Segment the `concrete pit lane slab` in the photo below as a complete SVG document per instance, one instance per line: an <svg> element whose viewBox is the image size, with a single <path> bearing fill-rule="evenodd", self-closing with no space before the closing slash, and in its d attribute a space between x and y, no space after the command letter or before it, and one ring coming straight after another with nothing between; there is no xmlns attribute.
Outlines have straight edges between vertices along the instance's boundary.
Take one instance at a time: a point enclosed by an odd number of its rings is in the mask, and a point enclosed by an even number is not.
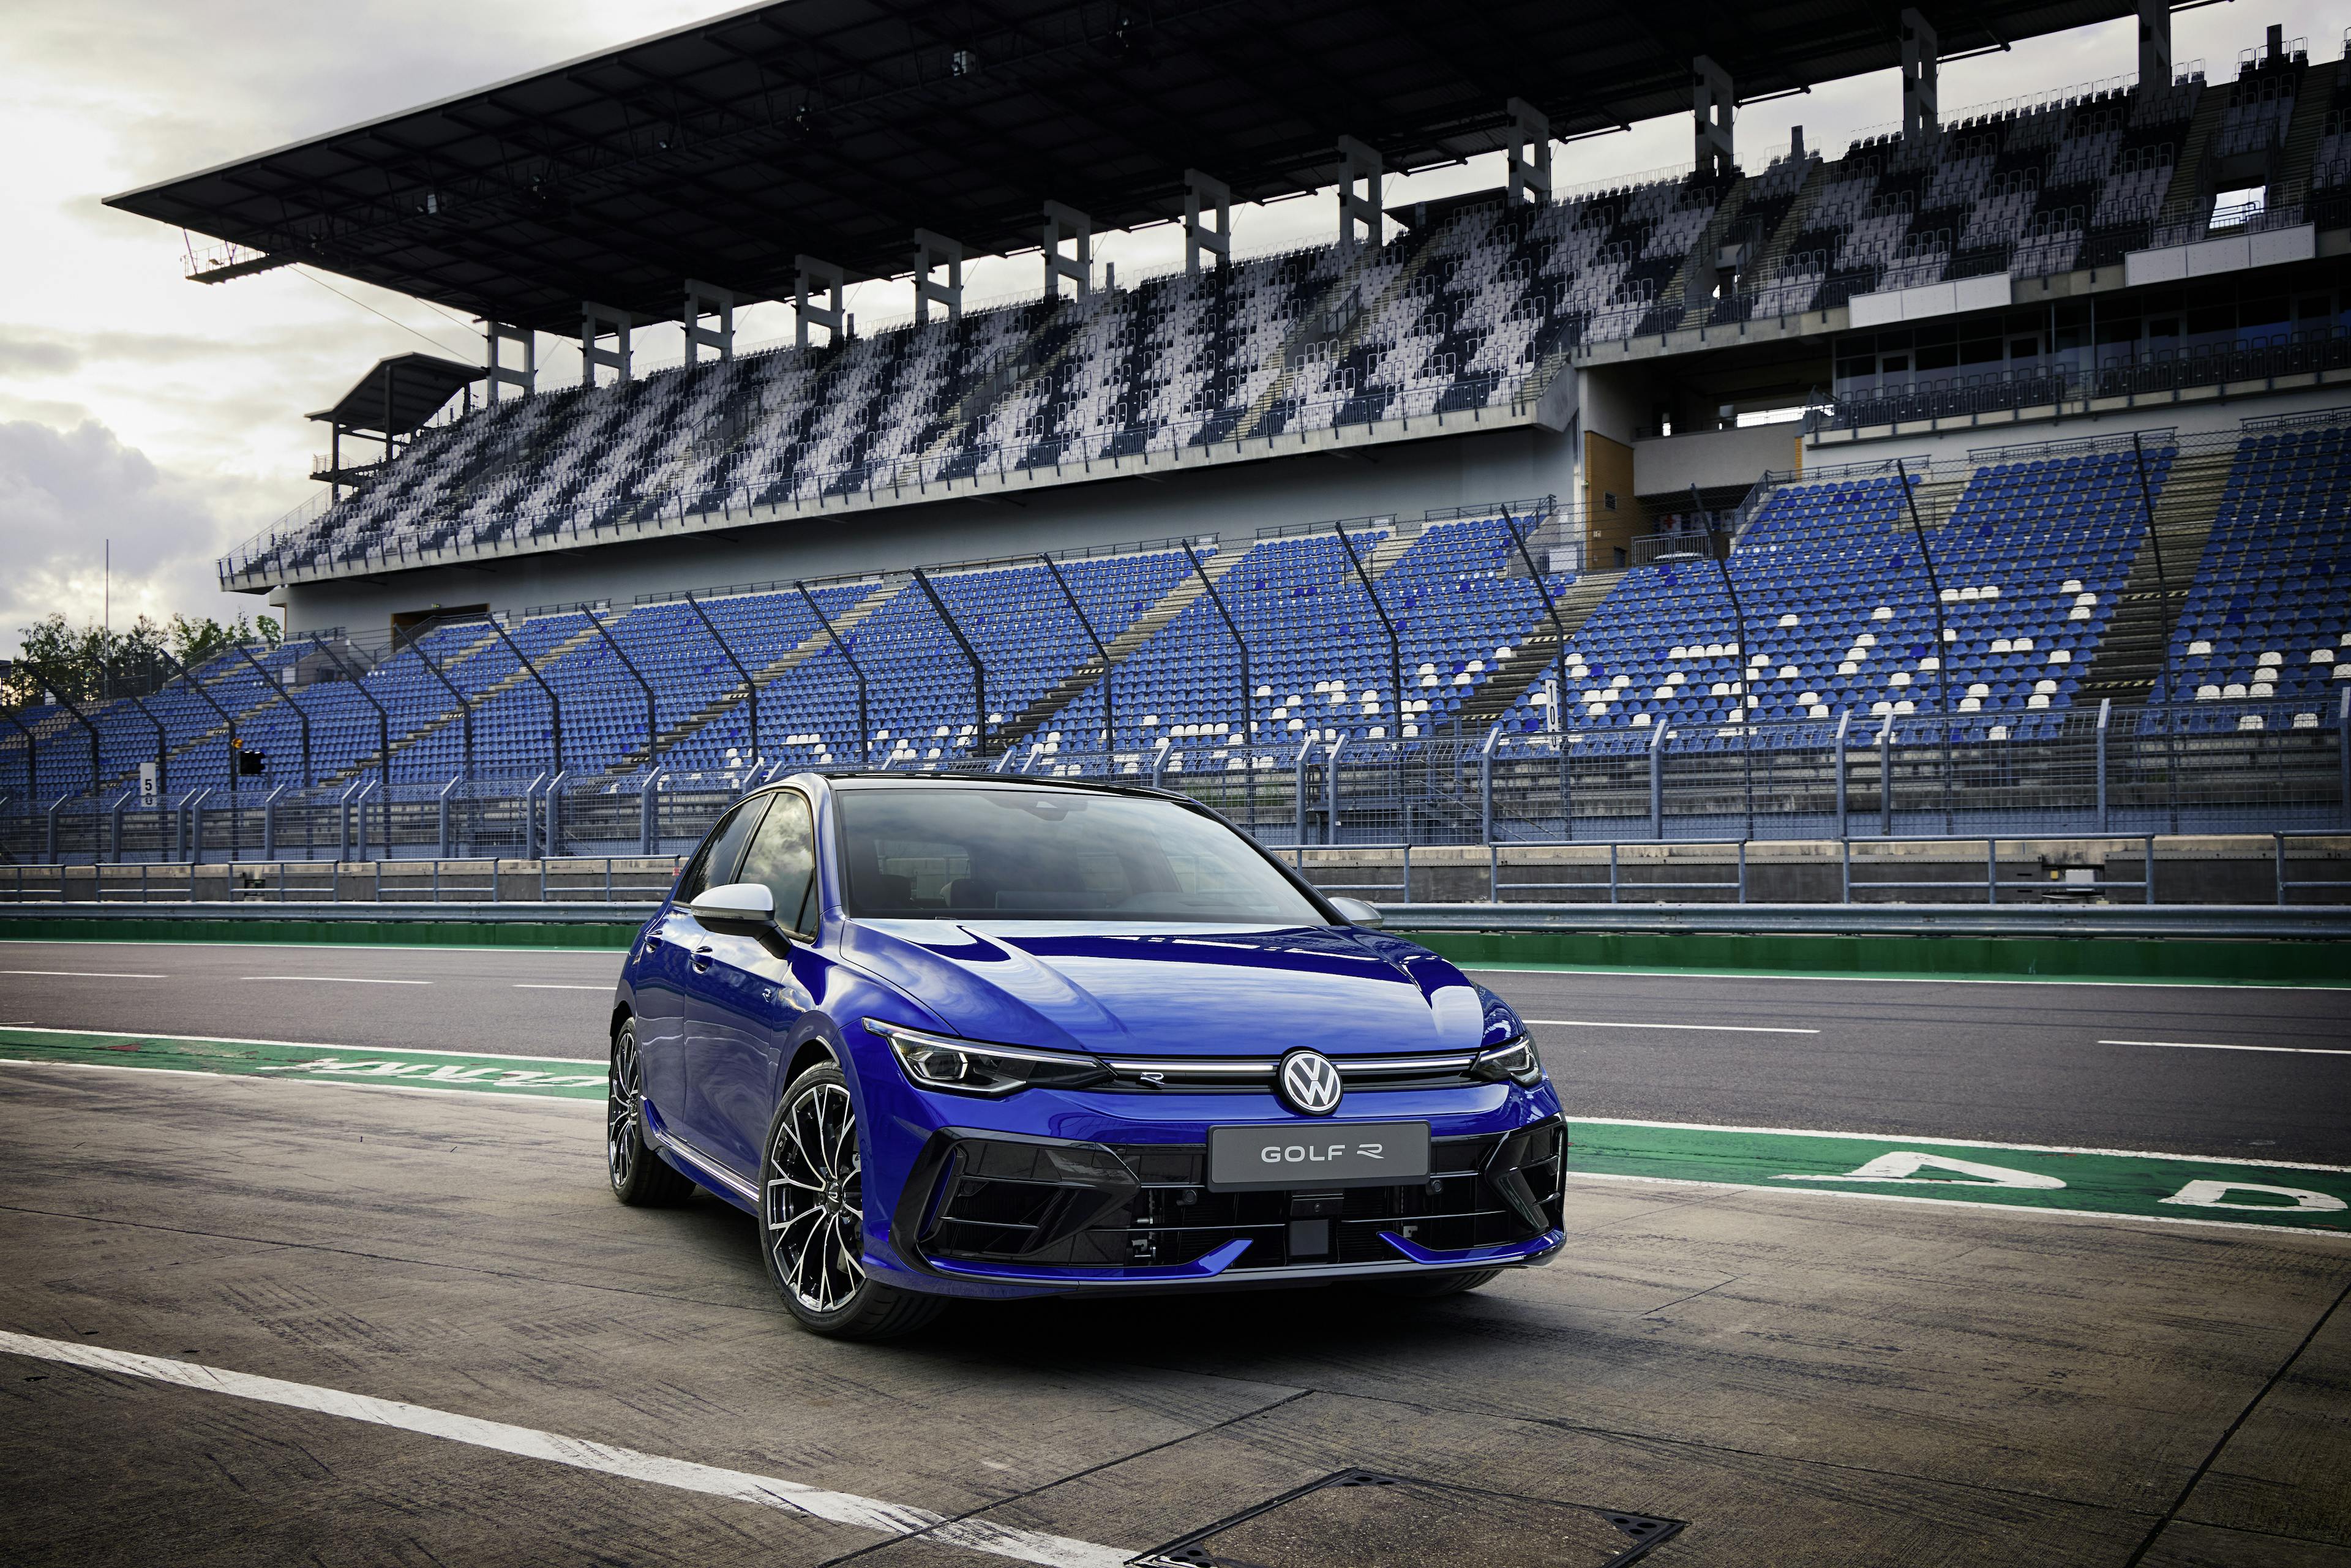
<svg viewBox="0 0 2351 1568"><path fill-rule="evenodd" d="M772 1300L743 1216L705 1198L670 1211L624 1210L604 1190L596 1103L434 1092L357 1093L336 1082L37 1064L1 1072L0 1332L208 1370L172 1379L52 1351L0 1350L0 1530L11 1563L874 1563L1042 1561L1110 1568L1350 1469L1588 1523L1593 1508L1687 1524L1643 1560L1654 1564L1855 1563L2342 1563L2350 1559L2345 1385L2351 1240L2337 1232L2233 1228L1632 1180L1572 1181L1562 1258L1449 1301L1416 1304L1352 1290L964 1307L910 1342L841 1346L799 1333ZM1343 1560L1367 1523L1277 1507L1213 1552L1273 1568ZM1520 1546L1463 1528L1411 1537L1403 1563L1520 1563ZM750 1495L762 1480L851 1500L811 1511ZM242 1378L322 1392L264 1400ZM425 1414L386 1425L368 1400Z"/></svg>

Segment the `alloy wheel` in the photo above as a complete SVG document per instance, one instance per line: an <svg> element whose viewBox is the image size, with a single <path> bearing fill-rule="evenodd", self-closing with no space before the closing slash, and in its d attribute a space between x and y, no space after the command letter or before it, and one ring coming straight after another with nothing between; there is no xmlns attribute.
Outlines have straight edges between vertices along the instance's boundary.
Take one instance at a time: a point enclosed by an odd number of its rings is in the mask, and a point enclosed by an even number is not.
<svg viewBox="0 0 2351 1568"><path fill-rule="evenodd" d="M766 1158L764 1212L777 1278L804 1309L824 1314L847 1305L866 1281L862 1262L862 1191L853 1106L845 1086L820 1082L794 1103L778 1123Z"/></svg>
<svg viewBox="0 0 2351 1568"><path fill-rule="evenodd" d="M641 1155L637 1118L637 1100L640 1084L640 1067L633 1027L624 1027L614 1037L608 1080L607 1147L609 1175L615 1188L626 1187Z"/></svg>

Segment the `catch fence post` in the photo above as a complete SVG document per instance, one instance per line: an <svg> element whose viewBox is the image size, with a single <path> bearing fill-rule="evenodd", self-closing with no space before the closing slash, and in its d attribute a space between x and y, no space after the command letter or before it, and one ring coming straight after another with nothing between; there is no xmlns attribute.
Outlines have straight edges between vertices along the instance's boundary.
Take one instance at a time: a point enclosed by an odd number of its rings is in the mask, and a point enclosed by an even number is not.
<svg viewBox="0 0 2351 1568"><path fill-rule="evenodd" d="M2097 830L2103 832L2110 830L2110 812L2108 778L2108 737L2112 702L2111 696L2100 699L2095 728L2095 803Z"/></svg>
<svg viewBox="0 0 2351 1568"><path fill-rule="evenodd" d="M1889 712L1878 736L1880 804L1880 837L1891 837L1894 797L1894 789L1891 773L1891 751L1893 719Z"/></svg>
<svg viewBox="0 0 2351 1568"><path fill-rule="evenodd" d="M2284 840L2283 831L2272 834L2273 841L2273 868L2274 901L2277 905L2283 906L2289 903Z"/></svg>
<svg viewBox="0 0 2351 1568"><path fill-rule="evenodd" d="M1852 840L1847 836L1840 839L1841 855L1841 888L1840 904L1849 905L1852 902Z"/></svg>
<svg viewBox="0 0 2351 1568"><path fill-rule="evenodd" d="M1987 904L1998 904L1997 868L1997 839L1989 837L1985 841L1986 855Z"/></svg>
<svg viewBox="0 0 2351 1568"><path fill-rule="evenodd" d="M1339 842L1340 818L1339 795L1340 754L1346 741L1343 738L1330 743L1325 758L1325 844L1335 845Z"/></svg>
<svg viewBox="0 0 2351 1568"><path fill-rule="evenodd" d="M2341 692L2338 715L2338 760L2339 800L2344 825L2351 828L2351 686Z"/></svg>
<svg viewBox="0 0 2351 1568"><path fill-rule="evenodd" d="M1847 741L1851 715L1849 710L1840 714L1834 736L1834 781L1835 810L1839 839L1849 839Z"/></svg>
<svg viewBox="0 0 2351 1568"><path fill-rule="evenodd" d="M1748 841L1742 838L1738 846L1738 879L1737 902L1743 905L1748 902Z"/></svg>
<svg viewBox="0 0 2351 1568"><path fill-rule="evenodd" d="M1649 797L1652 839L1663 841L1663 790L1662 749L1667 732L1667 726L1661 721L1654 731L1649 752Z"/></svg>
<svg viewBox="0 0 2351 1568"><path fill-rule="evenodd" d="M1619 841L1612 840L1609 846L1609 903L1613 905L1619 902Z"/></svg>

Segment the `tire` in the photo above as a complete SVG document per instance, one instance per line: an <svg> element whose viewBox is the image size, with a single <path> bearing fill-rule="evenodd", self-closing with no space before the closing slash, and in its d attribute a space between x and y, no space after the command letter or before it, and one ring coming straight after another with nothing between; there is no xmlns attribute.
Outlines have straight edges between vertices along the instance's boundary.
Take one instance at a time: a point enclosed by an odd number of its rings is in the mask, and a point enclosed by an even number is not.
<svg viewBox="0 0 2351 1568"><path fill-rule="evenodd" d="M1478 1289L1499 1276L1499 1270L1479 1270L1426 1275L1410 1275L1364 1281L1367 1288L1376 1293L1407 1300L1434 1300L1451 1296Z"/></svg>
<svg viewBox="0 0 2351 1568"><path fill-rule="evenodd" d="M808 1069L789 1084L763 1142L758 1223L762 1259L785 1306L804 1328L823 1336L843 1340L877 1341L909 1333L931 1322L947 1304L944 1298L905 1291L871 1281L862 1264L865 1206L854 1104L842 1071L830 1062Z"/></svg>
<svg viewBox="0 0 2351 1568"><path fill-rule="evenodd" d="M692 1182L659 1157L646 1144L643 1136L642 1073L634 1019L624 1020L613 1033L608 1076L607 1166L611 1191L621 1203L633 1207L669 1207L684 1202L695 1190Z"/></svg>

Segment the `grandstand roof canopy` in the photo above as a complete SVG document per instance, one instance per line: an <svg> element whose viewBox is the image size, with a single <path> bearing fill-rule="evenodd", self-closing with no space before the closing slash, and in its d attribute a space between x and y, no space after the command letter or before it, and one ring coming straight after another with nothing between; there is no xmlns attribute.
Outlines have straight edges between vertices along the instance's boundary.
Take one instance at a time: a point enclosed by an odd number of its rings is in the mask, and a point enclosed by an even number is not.
<svg viewBox="0 0 2351 1568"><path fill-rule="evenodd" d="M1343 133L1379 149L1390 172L1438 165L1504 145L1508 98L1528 99L1563 138L1687 110L1692 55L1712 55L1748 99L1898 65L1897 0L1687 0L1662 8L1630 0L1494 0L1445 7L1381 0L789 0L754 5L601 54L108 199L110 205L493 319L552 330L577 330L583 298L652 319L675 319L687 277L754 298L789 298L801 252L872 277L907 273L915 227L949 235L977 256L1036 247L1046 199L1086 211L1102 230L1181 216L1186 167L1226 180L1238 201L1272 199L1336 183ZM1928 9L1947 57L2134 13L2127 0L1987 0Z"/></svg>
<svg viewBox="0 0 2351 1568"><path fill-rule="evenodd" d="M408 435L432 417L459 388L487 375L483 369L428 354L413 352L381 360L334 406L308 415L310 420L335 423L347 430L391 435Z"/></svg>

